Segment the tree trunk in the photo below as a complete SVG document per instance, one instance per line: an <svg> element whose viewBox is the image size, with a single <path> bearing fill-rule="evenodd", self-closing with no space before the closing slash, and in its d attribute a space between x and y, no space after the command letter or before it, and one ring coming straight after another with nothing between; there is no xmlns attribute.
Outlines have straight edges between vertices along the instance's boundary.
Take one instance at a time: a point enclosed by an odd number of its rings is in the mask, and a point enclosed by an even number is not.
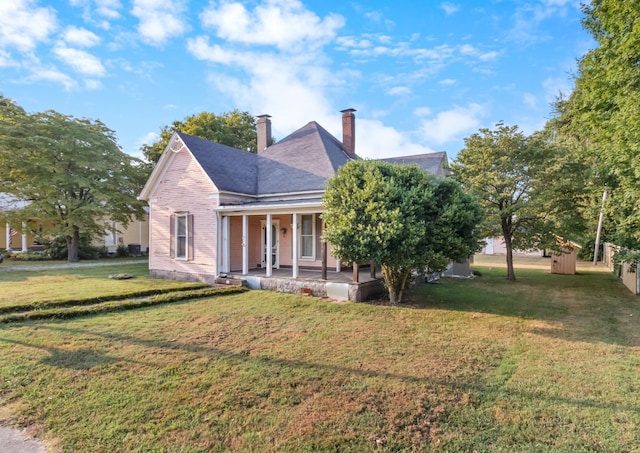
<svg viewBox="0 0 640 453"><path fill-rule="evenodd" d="M507 276L507 280L512 281L516 280L513 263L513 256L512 235L510 230L503 220L503 235L505 243L506 251Z"/></svg>
<svg viewBox="0 0 640 453"><path fill-rule="evenodd" d="M382 265L382 272L385 284L389 292L389 302L394 305L402 302L403 294L411 272L411 269L402 268L394 269L384 265Z"/></svg>
<svg viewBox="0 0 640 453"><path fill-rule="evenodd" d="M72 236L67 236L67 240L68 260L70 262L79 262L79 248L80 238L79 229L77 226L73 226Z"/></svg>

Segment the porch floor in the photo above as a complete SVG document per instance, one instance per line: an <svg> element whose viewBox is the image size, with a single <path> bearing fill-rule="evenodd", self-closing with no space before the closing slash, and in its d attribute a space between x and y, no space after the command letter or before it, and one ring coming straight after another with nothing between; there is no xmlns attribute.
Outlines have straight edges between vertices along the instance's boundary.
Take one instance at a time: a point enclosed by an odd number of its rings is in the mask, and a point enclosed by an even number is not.
<svg viewBox="0 0 640 453"><path fill-rule="evenodd" d="M353 272L350 268L340 272L336 272L335 269L327 271L327 282L348 283L352 282L353 276ZM297 280L302 280L323 281L321 277L321 269L299 269ZM359 269L359 282L363 283L379 279L381 276L378 269L375 279L371 277L369 267ZM283 268L277 269L273 268L271 278L292 278L292 268ZM266 277L266 269L260 268L249 269L248 276L253 276ZM244 276L241 271L233 271L228 273L228 277L239 278L243 278Z"/></svg>

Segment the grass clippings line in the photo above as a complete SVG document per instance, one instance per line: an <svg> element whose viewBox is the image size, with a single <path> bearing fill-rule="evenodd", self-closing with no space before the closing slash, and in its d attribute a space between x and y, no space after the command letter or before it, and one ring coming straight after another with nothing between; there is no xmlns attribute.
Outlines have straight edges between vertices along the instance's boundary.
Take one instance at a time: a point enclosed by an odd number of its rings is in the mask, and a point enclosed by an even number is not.
<svg viewBox="0 0 640 453"><path fill-rule="evenodd" d="M26 305L20 305L0 306L0 314L19 313L46 309L67 307L89 305L94 305L107 302L133 298L137 298L146 297L168 293L186 291L198 289L210 288L209 284L203 284L198 286L180 287L174 287L136 291L126 293L95 297L79 298L66 300L50 301L36 301Z"/></svg>
<svg viewBox="0 0 640 453"><path fill-rule="evenodd" d="M207 288L187 290L183 289L167 293L158 294L142 299L138 298L103 302L93 305L80 305L69 307L61 307L1 315L0 324L23 322L27 321L49 319L68 319L104 313L148 307L156 305L183 301L191 299L220 296L248 291L245 287L236 286L225 288Z"/></svg>

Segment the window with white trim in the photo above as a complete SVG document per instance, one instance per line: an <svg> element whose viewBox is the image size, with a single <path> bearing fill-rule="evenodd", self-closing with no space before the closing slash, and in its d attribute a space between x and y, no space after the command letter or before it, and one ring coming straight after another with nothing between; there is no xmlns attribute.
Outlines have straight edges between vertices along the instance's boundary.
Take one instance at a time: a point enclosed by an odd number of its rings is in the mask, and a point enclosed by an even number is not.
<svg viewBox="0 0 640 453"><path fill-rule="evenodd" d="M314 214L303 214L301 217L300 240L300 257L304 259L308 259L312 260L315 259L315 229Z"/></svg>

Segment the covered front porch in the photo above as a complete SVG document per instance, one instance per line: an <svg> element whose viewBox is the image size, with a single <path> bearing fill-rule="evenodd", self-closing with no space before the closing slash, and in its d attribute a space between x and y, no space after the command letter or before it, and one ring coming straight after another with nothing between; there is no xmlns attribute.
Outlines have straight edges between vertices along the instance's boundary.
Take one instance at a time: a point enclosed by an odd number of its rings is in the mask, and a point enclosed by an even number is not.
<svg viewBox="0 0 640 453"><path fill-rule="evenodd" d="M354 301L364 301L382 294L385 290L381 279L367 266L354 269L348 268L340 271L328 270L324 276L320 269L300 269L297 278L292 277L291 269L285 268L273 269L270 276L266 276L266 269L252 269L246 274L232 272L227 274L222 274L218 281L223 282L230 279L243 281L250 289L263 289L296 294L311 295L318 297L328 297L335 300ZM354 281L354 271L358 274L357 281Z"/></svg>
<svg viewBox="0 0 640 453"><path fill-rule="evenodd" d="M380 280L376 278L375 269L368 265L363 268L351 263L347 268L331 254L331 246L322 240L323 227L321 199L284 203L254 203L232 206L224 206L218 209L219 220L218 275L221 279L230 278L242 280L250 287L256 289L271 289L283 292L310 294L342 300L362 300L383 291Z"/></svg>

